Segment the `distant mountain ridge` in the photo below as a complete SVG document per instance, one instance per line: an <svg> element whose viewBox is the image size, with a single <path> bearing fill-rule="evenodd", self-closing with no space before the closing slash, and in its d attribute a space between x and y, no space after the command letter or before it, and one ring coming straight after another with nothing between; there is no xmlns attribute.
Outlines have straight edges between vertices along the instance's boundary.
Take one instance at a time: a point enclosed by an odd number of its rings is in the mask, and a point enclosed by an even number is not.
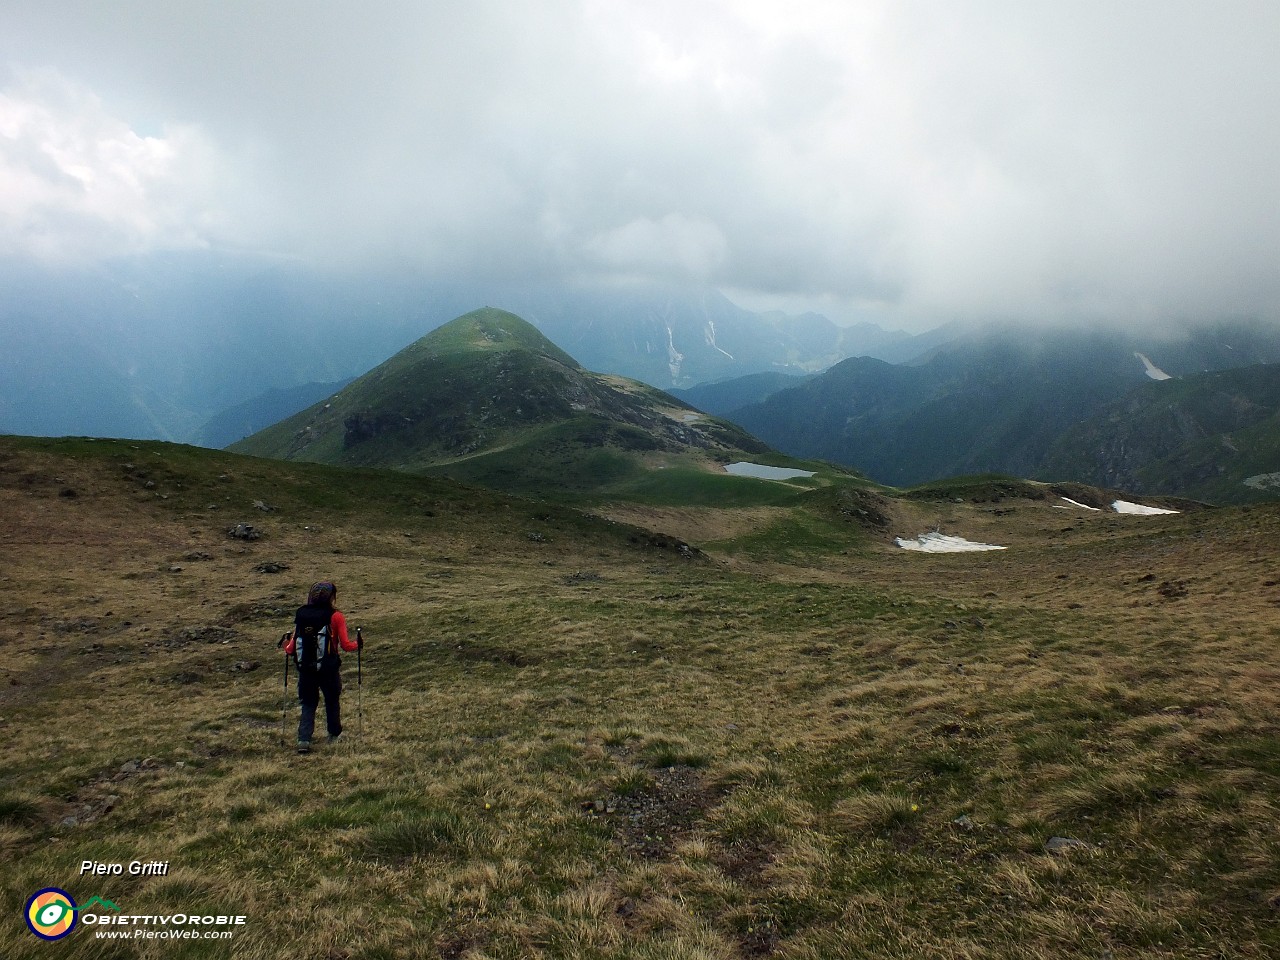
<svg viewBox="0 0 1280 960"><path fill-rule="evenodd" d="M369 370L419 335L480 301L513 306L577 363L679 392L683 403L733 419L787 453L849 464L897 486L958 474L991 470L1025 476L1114 477L1118 486L1164 491L1214 490L1212 498L1234 498L1240 488L1274 496L1280 465L1269 456L1268 419L1227 424L1191 393L1137 394L1157 371L1187 385L1203 374L1280 362L1280 333L1274 325L1238 321L1200 325L1179 336L1006 329L974 333L947 326L916 337L867 325L840 328L822 316L751 312L704 287L511 285L485 293L403 277L320 278L302 266L211 252L122 259L71 271L0 258L0 431L46 435L75 434L228 443L333 391L307 384L340 382ZM497 406L476 399L458 422L483 440L509 428ZM398 434L395 423L355 413L352 434L370 433L368 453ZM1244 410L1266 409L1253 386L1222 387ZM480 468L478 458L462 451L474 439L432 452ZM597 451L618 451L620 434L608 432ZM1166 417L1148 397L1178 397ZM635 400L643 392L634 385L620 391ZM507 379L525 376L514 362Z"/></svg>
<svg viewBox="0 0 1280 960"><path fill-rule="evenodd" d="M194 444L217 449L224 448L330 396L349 383L350 378L336 382L313 383L287 388L272 388L257 396L225 410L205 423L193 439Z"/></svg>
<svg viewBox="0 0 1280 960"><path fill-rule="evenodd" d="M634 288L603 288L557 291L551 297L514 293L515 310L592 369L618 373L669 390L753 373L776 372L801 375L821 371L846 358L870 355L896 363L908 360L955 335L947 328L919 335L887 330L868 323L842 327L818 313L793 316L777 312L756 313L739 307L717 291L703 287L664 287L648 285Z"/></svg>
<svg viewBox="0 0 1280 960"><path fill-rule="evenodd" d="M86 434L201 442L203 425L267 393L356 377L430 330L484 302L522 315L591 369L631 377L665 389L762 371L814 372L850 355L867 353L902 361L950 336L946 332L918 337L869 325L841 328L814 313L795 317L746 311L707 286L587 286L538 281L481 285L422 279L410 273L355 277L318 274L302 265L209 251L120 258L97 265L57 266L0 257L0 337L7 345L0 358L0 429L41 435Z"/></svg>
<svg viewBox="0 0 1280 960"><path fill-rule="evenodd" d="M894 365L866 358L849 359L799 386L775 393L762 402L724 415L783 452L857 466L875 480L894 486L908 486L948 476L991 472L1031 476L1049 446L1064 429L1145 380L1140 363L1109 336L1064 334L1038 339L1001 334L971 339L951 347L943 347L918 364Z"/></svg>
<svg viewBox="0 0 1280 960"><path fill-rule="evenodd" d="M1143 385L1063 433L1050 448L1039 471L1042 476L1065 477L1085 483L1155 494L1176 494L1216 502L1238 502L1274 498L1280 494L1280 365L1260 365L1198 374Z"/></svg>
<svg viewBox="0 0 1280 960"><path fill-rule="evenodd" d="M698 385L687 389L672 388L669 393L696 408L717 415L724 415L747 406L762 402L777 392L797 386L809 378L793 374L766 372Z"/></svg>
<svg viewBox="0 0 1280 960"><path fill-rule="evenodd" d="M1054 480L1070 480L1143 492L1199 496L1229 502L1275 495L1261 480L1247 487L1243 479L1280 473L1280 445L1274 441L1272 382L1280 368L1264 365L1203 373L1205 368L1239 359L1280 360L1280 333L1258 325L1244 324L1197 332L1184 340L1147 345L1121 333L986 334L946 345L910 365L895 366L864 358L849 359L797 386L775 392L760 402L720 413L783 452L855 466L879 482L903 487L956 475L992 472ZM1138 352L1173 379L1153 381ZM1249 453L1229 448L1247 441Z"/></svg>

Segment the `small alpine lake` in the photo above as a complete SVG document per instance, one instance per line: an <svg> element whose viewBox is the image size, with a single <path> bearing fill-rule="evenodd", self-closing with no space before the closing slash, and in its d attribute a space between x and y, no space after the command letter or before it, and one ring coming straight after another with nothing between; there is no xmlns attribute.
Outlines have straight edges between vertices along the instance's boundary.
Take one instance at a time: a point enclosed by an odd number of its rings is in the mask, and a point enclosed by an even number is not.
<svg viewBox="0 0 1280 960"><path fill-rule="evenodd" d="M812 478L816 472L790 468L777 467L749 462L740 461L726 465L724 469L730 475L769 480L787 480L801 478Z"/></svg>

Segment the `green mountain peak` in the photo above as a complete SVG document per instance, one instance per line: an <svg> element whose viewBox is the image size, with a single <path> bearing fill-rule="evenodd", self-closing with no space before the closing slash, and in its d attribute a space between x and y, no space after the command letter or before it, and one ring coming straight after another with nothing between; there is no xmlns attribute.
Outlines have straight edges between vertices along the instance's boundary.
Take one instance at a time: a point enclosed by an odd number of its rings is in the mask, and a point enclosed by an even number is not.
<svg viewBox="0 0 1280 960"><path fill-rule="evenodd" d="M435 356L479 351L486 352L525 350L563 364L572 369L580 369L578 362L552 342L527 321L513 313L492 307L484 307L461 316L443 325L425 336L414 345Z"/></svg>
<svg viewBox="0 0 1280 960"><path fill-rule="evenodd" d="M234 451L279 459L389 468L444 475L510 490L544 493L570 488L589 489L677 466L706 471L723 456L767 449L736 426L698 412L665 393L636 381L589 372L529 323L512 313L488 307L462 315L423 337L323 401L230 447Z"/></svg>

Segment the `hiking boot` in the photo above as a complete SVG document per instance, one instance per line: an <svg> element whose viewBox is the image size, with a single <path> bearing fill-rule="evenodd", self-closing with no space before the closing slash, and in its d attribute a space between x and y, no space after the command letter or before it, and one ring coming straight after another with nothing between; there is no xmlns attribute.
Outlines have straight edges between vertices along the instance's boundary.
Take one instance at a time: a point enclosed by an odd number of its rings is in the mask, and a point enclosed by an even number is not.
<svg viewBox="0 0 1280 960"><path fill-rule="evenodd" d="M337 734L332 734L328 736L328 743L332 745L338 743L341 737L341 733Z"/></svg>
<svg viewBox="0 0 1280 960"><path fill-rule="evenodd" d="M297 744L297 754L308 754L311 750L311 746L309 741L304 741L300 740Z"/></svg>

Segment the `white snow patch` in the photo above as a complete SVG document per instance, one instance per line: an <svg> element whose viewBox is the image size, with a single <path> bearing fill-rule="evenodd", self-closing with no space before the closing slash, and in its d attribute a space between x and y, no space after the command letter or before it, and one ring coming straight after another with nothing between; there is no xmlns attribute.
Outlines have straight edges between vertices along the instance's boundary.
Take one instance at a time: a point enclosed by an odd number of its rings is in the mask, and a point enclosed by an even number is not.
<svg viewBox="0 0 1280 960"><path fill-rule="evenodd" d="M686 413L681 416L681 422L688 424L695 423L703 419L705 415L698 413Z"/></svg>
<svg viewBox="0 0 1280 960"><path fill-rule="evenodd" d="M736 462L725 466L725 471L731 475L772 480L785 480L797 478L809 478L814 476L816 472L789 468L782 468L748 462Z"/></svg>
<svg viewBox="0 0 1280 960"><path fill-rule="evenodd" d="M1100 508L1092 507L1063 496L1062 499L1068 504L1083 509L1096 512L1100 512Z"/></svg>
<svg viewBox="0 0 1280 960"><path fill-rule="evenodd" d="M674 344L674 337L672 329L669 324L666 327L668 335L668 365L673 381L678 379L682 362L684 358L683 354L678 351Z"/></svg>
<svg viewBox="0 0 1280 960"><path fill-rule="evenodd" d="M946 535L936 532L921 534L916 540L894 539L897 546L909 550L937 553L990 551L1008 549L1003 546L971 542L959 537Z"/></svg>
<svg viewBox="0 0 1280 960"><path fill-rule="evenodd" d="M731 360L736 360L733 356L718 345L716 341L716 334L714 321L707 320L704 334L707 344L715 349L727 357Z"/></svg>
<svg viewBox="0 0 1280 960"><path fill-rule="evenodd" d="M1112 508L1118 513L1132 515L1153 515L1176 514L1180 511L1148 506L1116 499L1112 504Z"/></svg>
<svg viewBox="0 0 1280 960"><path fill-rule="evenodd" d="M1145 355L1139 352L1135 352L1135 356L1141 361L1144 366L1146 375L1152 380L1161 381L1172 379L1172 377L1158 367Z"/></svg>

